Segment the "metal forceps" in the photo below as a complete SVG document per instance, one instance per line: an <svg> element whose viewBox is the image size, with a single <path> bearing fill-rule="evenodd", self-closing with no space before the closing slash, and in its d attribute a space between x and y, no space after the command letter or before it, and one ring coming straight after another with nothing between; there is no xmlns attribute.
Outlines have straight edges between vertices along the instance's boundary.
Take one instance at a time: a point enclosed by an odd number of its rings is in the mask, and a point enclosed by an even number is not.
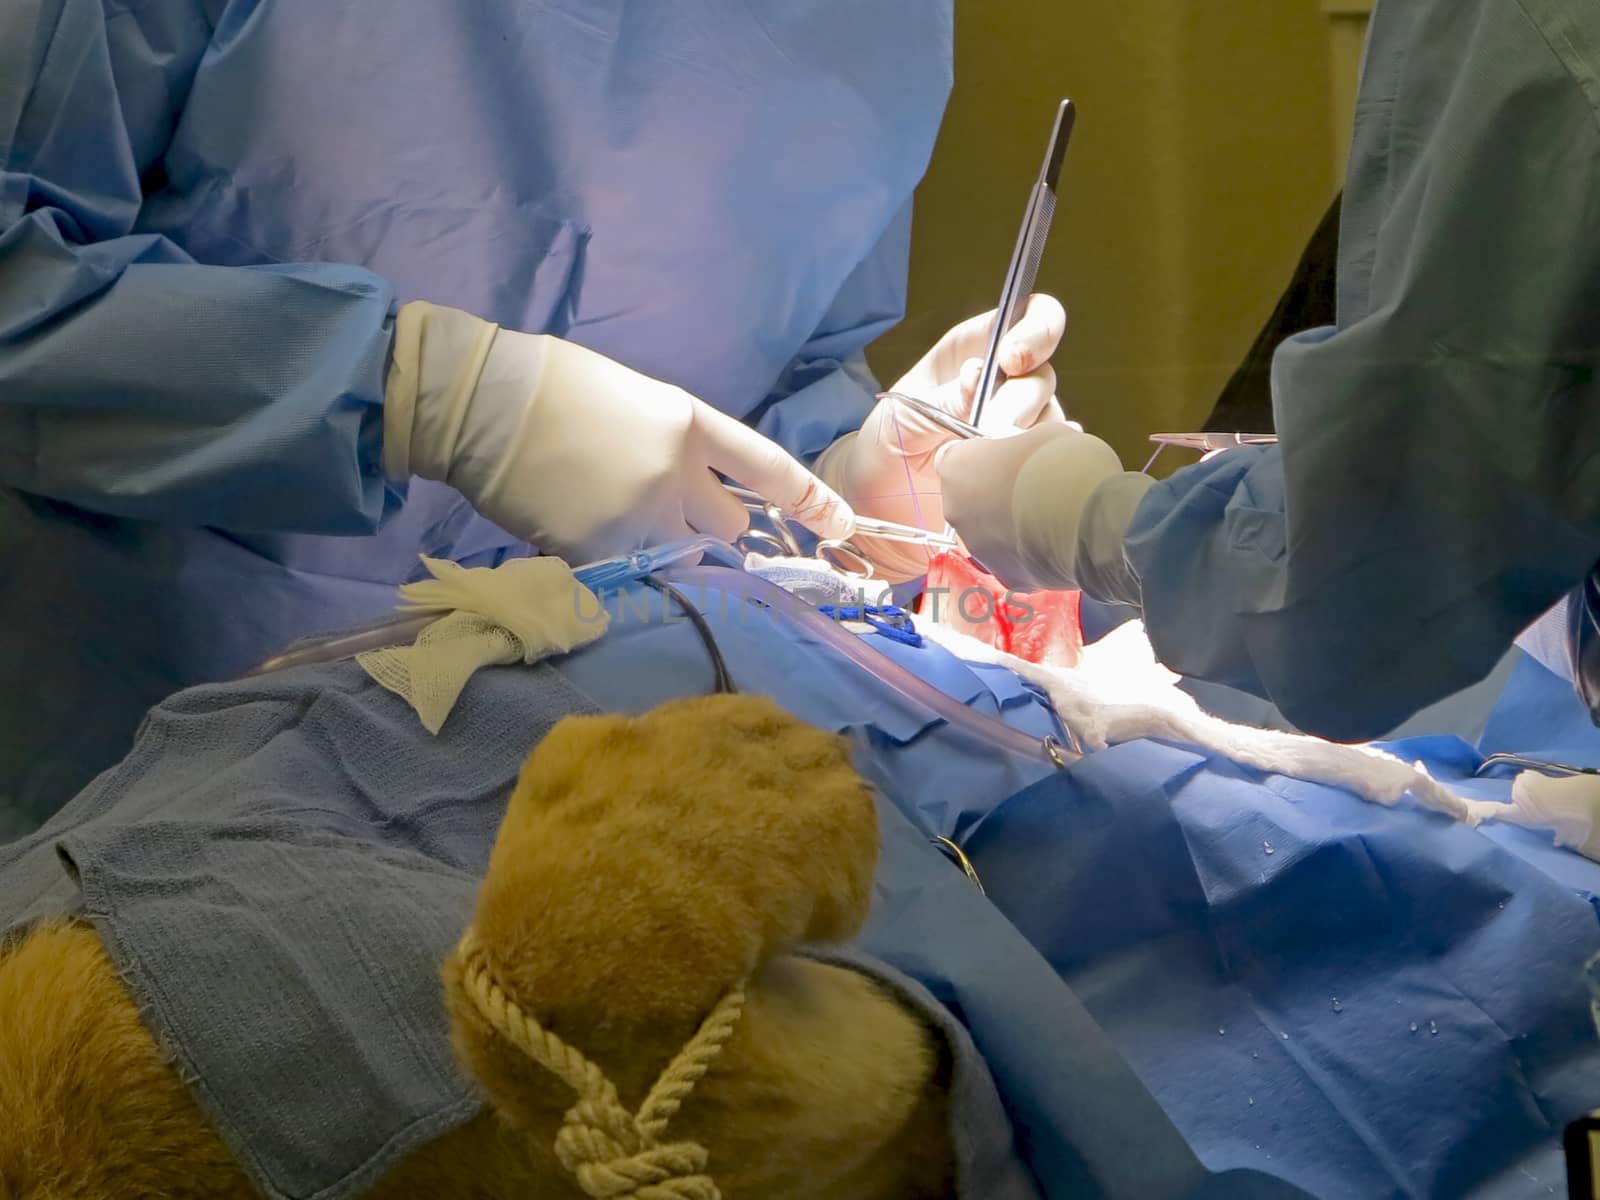
<svg viewBox="0 0 1600 1200"><path fill-rule="evenodd" d="M777 506L756 493L733 484L724 484L726 489L744 504L746 510L764 519L767 529L753 525L733 543L739 550L783 557L806 557L791 529L789 519ZM955 549L956 541L943 535L893 522L858 516L855 529L861 534L944 549ZM849 577L865 579L872 577L872 562L846 539L823 539L817 543L815 555Z"/></svg>
<svg viewBox="0 0 1600 1200"><path fill-rule="evenodd" d="M763 519L766 527L759 527L753 522L734 542L735 548L746 553L756 553L768 556L802 558L806 556L790 527L789 520L779 507L753 491L731 484L723 484L730 494L741 501L748 512ZM848 577L865 580L872 577L872 566L869 560L845 540L826 539L818 542L814 555Z"/></svg>
<svg viewBox="0 0 1600 1200"><path fill-rule="evenodd" d="M975 391L971 422L963 420L918 397L898 392L879 393L878 400L894 399L956 437L970 440L986 437L977 424L986 404L1005 378L998 366L999 347L1006 334L1016 325L1032 292L1056 205L1056 191L1076 120L1075 103L1066 98L1058 106L1040 172L1032 188L1007 271Z"/></svg>
<svg viewBox="0 0 1600 1200"><path fill-rule="evenodd" d="M1164 433L1150 435L1149 441L1163 446L1170 445L1209 452L1239 446L1276 444L1279 438L1273 434L1261 434L1204 432L1200 433Z"/></svg>
<svg viewBox="0 0 1600 1200"><path fill-rule="evenodd" d="M1553 777L1589 775L1600 775L1600 769L1566 764L1502 752L1488 756L1474 772L1474 776L1482 776L1495 766L1505 765L1533 771Z"/></svg>
<svg viewBox="0 0 1600 1200"><path fill-rule="evenodd" d="M1241 446L1277 444L1279 438L1274 434L1254 434L1231 432L1199 432L1195 433L1162 433L1150 435L1150 441L1157 446L1143 469L1147 474L1167 446L1174 446L1208 453Z"/></svg>
<svg viewBox="0 0 1600 1200"><path fill-rule="evenodd" d="M936 405L907 393L892 391L877 394L876 399L893 401L905 406L946 431L958 437L970 440L988 436L976 426L943 410Z"/></svg>

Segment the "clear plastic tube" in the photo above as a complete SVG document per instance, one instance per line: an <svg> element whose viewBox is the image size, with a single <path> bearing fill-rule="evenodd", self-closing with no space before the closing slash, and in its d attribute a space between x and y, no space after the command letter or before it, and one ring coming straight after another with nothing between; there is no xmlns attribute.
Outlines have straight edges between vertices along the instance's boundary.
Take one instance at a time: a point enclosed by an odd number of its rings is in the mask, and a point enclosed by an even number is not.
<svg viewBox="0 0 1600 1200"><path fill-rule="evenodd" d="M410 643L442 614L435 612L392 617L349 631L308 640L292 645L247 673L246 678L304 666L350 658L362 653Z"/></svg>
<svg viewBox="0 0 1600 1200"><path fill-rule="evenodd" d="M712 566L690 566L665 572L674 583L696 583L782 611L800 628L831 647L891 689L942 719L948 727L972 740L978 750L1003 750L1029 761L1063 766L1083 756L1074 736L1063 724L1066 745L1053 737L1039 738L967 707L869 645L868 641L778 586L743 570ZM407 643L442 614L431 612L402 614L361 628L300 643L256 668L249 676L344 659L371 650ZM742 558L731 545L706 536L592 564L573 573L591 589L619 586L699 554L737 564Z"/></svg>
<svg viewBox="0 0 1600 1200"><path fill-rule="evenodd" d="M420 610L411 609L356 628L298 642L246 673L246 678L297 667L347 659L363 653L408 644L444 613L435 609ZM598 594L659 571L693 556L709 556L731 564L742 563L742 555L725 541L709 536L699 536L605 559L576 568L573 573L578 582Z"/></svg>
<svg viewBox="0 0 1600 1200"><path fill-rule="evenodd" d="M891 689L932 712L952 728L969 735L982 746L1005 750L1026 759L1049 762L1059 767L1083 757L1072 732L1063 726L1068 746L1052 738L1039 738L969 708L869 645L867 640L775 585L746 572L703 566L682 568L669 572L666 578L677 584L696 583L776 608L804 630L829 645Z"/></svg>

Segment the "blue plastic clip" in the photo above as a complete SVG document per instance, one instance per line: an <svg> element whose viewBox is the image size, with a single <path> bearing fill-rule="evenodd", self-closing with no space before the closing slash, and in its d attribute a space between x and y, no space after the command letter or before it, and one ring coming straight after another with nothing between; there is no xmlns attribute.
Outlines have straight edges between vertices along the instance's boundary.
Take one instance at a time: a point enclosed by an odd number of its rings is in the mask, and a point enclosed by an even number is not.
<svg viewBox="0 0 1600 1200"><path fill-rule="evenodd" d="M915 628L910 614L897 606L890 605L848 606L824 605L817 610L833 619L861 621L873 627L875 631L891 640L916 648L922 647L925 641Z"/></svg>

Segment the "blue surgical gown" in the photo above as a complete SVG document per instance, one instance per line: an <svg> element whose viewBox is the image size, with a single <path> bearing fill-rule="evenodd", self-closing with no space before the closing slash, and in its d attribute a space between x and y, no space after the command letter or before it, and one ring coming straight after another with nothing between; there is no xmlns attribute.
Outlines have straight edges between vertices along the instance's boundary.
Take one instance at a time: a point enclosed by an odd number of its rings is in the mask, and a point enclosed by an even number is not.
<svg viewBox="0 0 1600 1200"><path fill-rule="evenodd" d="M145 709L178 687L242 671L298 636L383 614L423 553L483 564L526 551L441 485L389 486L380 471L381 398L394 309L413 297L462 308L515 329L560 334L704 397L807 458L864 417L873 391L860 351L903 314L911 194L928 160L951 80L951 0L722 0L636 5L607 0L11 0L0 7L0 656L0 839L36 822L124 752Z"/></svg>
<svg viewBox="0 0 1600 1200"><path fill-rule="evenodd" d="M1272 369L1278 447L1234 450L1176 474L1144 495L1124 544L1139 579L1146 626L1161 658L1178 671L1266 696L1299 728L1345 740L1379 736L1427 704L1485 677L1521 630L1579 582L1600 557L1600 6L1589 0L1378 0L1369 34L1340 232L1336 325L1294 337L1278 349Z"/></svg>

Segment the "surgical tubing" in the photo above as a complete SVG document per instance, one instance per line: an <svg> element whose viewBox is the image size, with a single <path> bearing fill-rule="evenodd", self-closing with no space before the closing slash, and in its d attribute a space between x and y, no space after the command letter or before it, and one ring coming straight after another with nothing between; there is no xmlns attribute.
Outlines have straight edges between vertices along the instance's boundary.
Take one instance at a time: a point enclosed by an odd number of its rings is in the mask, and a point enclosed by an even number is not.
<svg viewBox="0 0 1600 1200"><path fill-rule="evenodd" d="M246 678L288 669L348 659L367 652L410 644L432 623L446 614L437 610L404 609L397 614L352 629L295 643L247 673ZM708 535L702 535L594 562L573 570L576 581L598 594L643 577L690 556L704 553L731 563L740 561L740 555L729 543Z"/></svg>
<svg viewBox="0 0 1600 1200"><path fill-rule="evenodd" d="M668 574L675 583L694 583L768 606L786 614L799 628L815 636L900 695L929 710L952 727L1027 760L1053 762L1058 766L1082 757L1071 731L1062 726L1068 745L1060 745L1009 726L1002 721L973 710L932 685L868 644L869 640L846 630L842 625L772 583L742 571L700 566L676 569Z"/></svg>
<svg viewBox="0 0 1600 1200"><path fill-rule="evenodd" d="M422 613L390 617L354 630L313 639L292 645L248 672L245 678L301 667L349 659L363 653L411 643L429 626L443 615L435 610Z"/></svg>
<svg viewBox="0 0 1600 1200"><path fill-rule="evenodd" d="M696 566L666 571L665 577L677 582L701 583L723 592L786 612L797 626L827 644L895 692L930 711L949 725L990 745L1028 760L1053 762L1058 767L1082 756L1073 733L1062 724L1066 745L1033 736L965 706L869 645L868 640L846 630L841 623L766 580L737 568ZM430 611L402 614L362 628L292 646L248 673L254 675L351 658L361 653L407 643L443 614ZM666 559L691 551L737 560L737 552L725 543L708 537L673 545ZM598 581L602 590L621 581L610 577ZM608 568L617 560L604 560L589 567Z"/></svg>

